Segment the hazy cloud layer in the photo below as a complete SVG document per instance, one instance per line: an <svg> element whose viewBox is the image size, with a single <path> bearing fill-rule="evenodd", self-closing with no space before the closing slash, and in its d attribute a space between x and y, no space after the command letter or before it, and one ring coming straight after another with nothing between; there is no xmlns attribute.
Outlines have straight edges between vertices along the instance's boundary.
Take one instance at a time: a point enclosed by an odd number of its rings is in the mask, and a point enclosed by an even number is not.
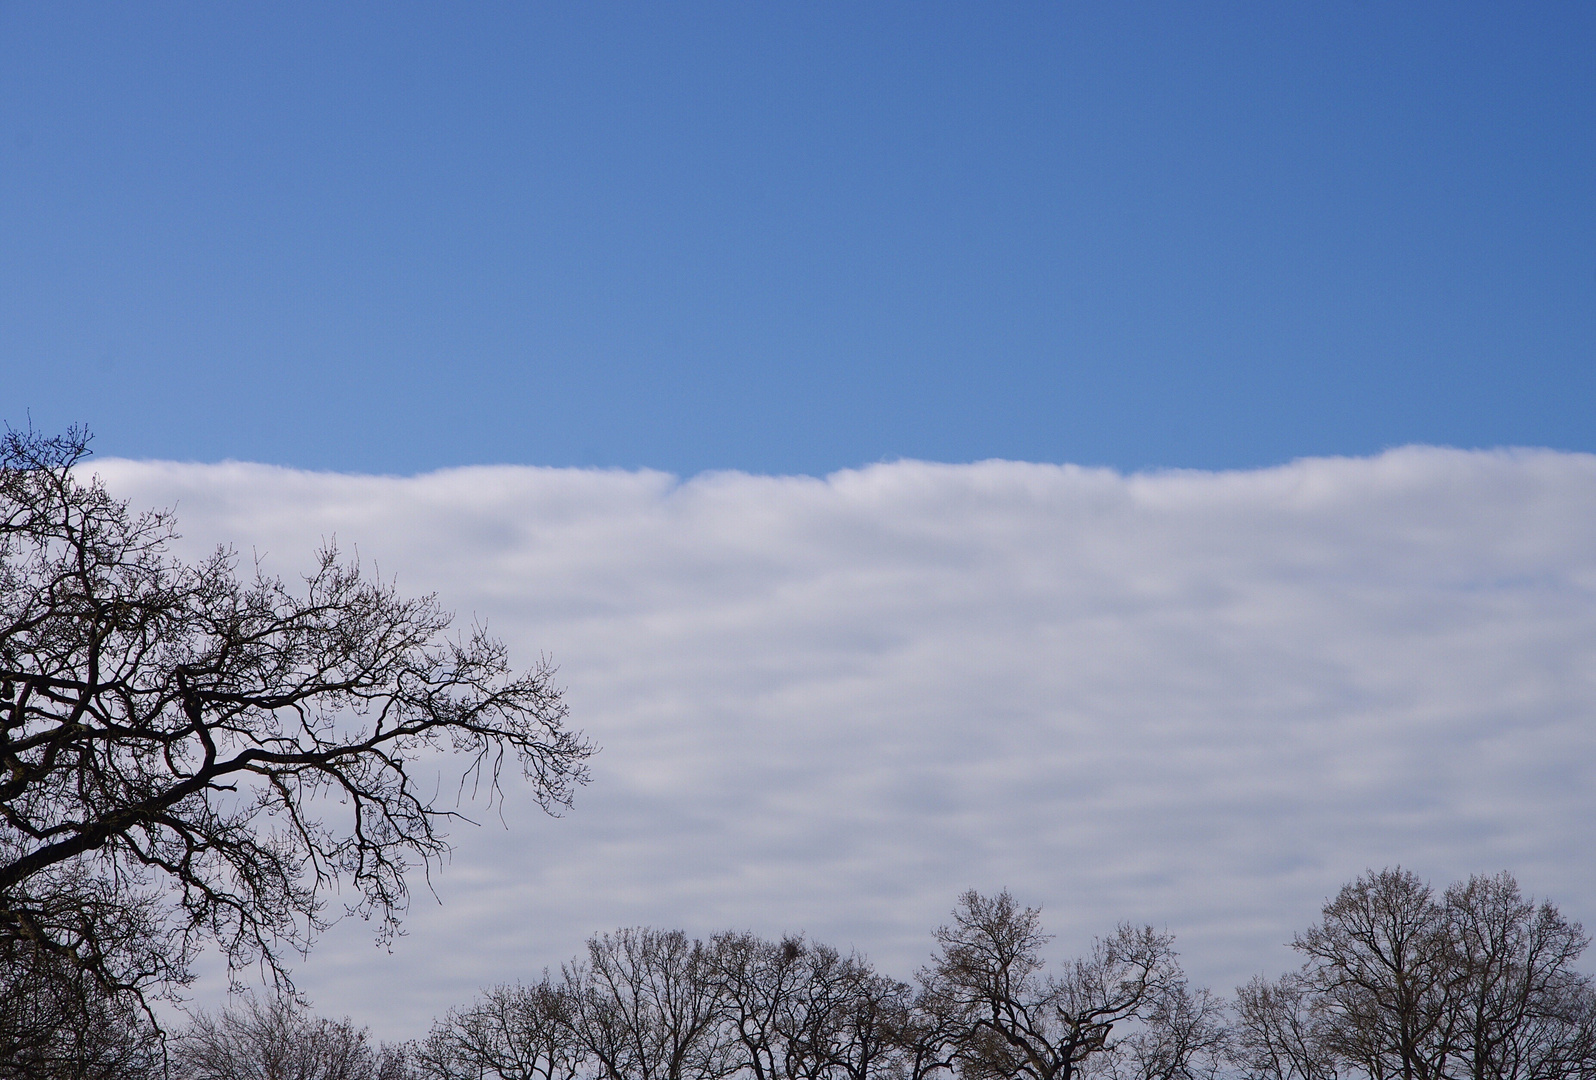
<svg viewBox="0 0 1596 1080"><path fill-rule="evenodd" d="M456 831L457 855L437 881L441 907L421 888L404 939L386 955L360 926L338 928L299 970L317 1006L400 1036L487 983L531 976L573 954L590 931L632 924L807 931L911 975L961 889L1006 887L1042 905L1064 955L1123 918L1171 928L1194 975L1227 990L1254 970L1280 971L1294 962L1282 944L1342 882L1367 867L1400 862L1438 880L1506 867L1575 916L1596 923L1596 457L1540 452L1481 454L1410 447L1367 460L1312 460L1258 472L1137 474L1002 462L953 467L904 461L818 479L498 468L465 469L407 478L311 474L244 464L97 463L113 490L141 505L174 505L192 551L225 541L291 575L326 537L504 637L523 661L545 650L558 661L576 722L605 748L573 813L551 822L511 793L505 820Z"/></svg>

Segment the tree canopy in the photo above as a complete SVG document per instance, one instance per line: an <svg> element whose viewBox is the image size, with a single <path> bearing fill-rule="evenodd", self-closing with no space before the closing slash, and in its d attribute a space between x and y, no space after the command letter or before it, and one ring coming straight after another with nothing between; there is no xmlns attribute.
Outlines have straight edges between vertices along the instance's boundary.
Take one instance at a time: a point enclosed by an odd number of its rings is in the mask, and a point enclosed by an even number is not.
<svg viewBox="0 0 1596 1080"><path fill-rule="evenodd" d="M567 709L547 661L516 673L502 644L480 628L450 635L451 618L433 597L407 598L328 547L300 582L243 572L230 549L193 563L174 556L175 520L165 511L134 512L85 471L88 436L77 429L58 437L10 430L0 442L0 961L10 973L44 965L113 993L168 992L186 983L197 948L219 946L232 968L260 963L279 981L325 923L329 890L338 885L348 909L391 933L407 899L406 873L444 853L455 785L435 782L435 770L452 769L459 783L493 801L506 768L520 770L544 810L568 805L594 747L566 726Z"/></svg>

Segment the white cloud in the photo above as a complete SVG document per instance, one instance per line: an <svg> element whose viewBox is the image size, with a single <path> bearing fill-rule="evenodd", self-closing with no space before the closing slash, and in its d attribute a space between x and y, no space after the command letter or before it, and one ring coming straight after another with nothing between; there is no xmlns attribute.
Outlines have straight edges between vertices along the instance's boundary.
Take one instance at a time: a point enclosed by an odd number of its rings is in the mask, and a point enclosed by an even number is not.
<svg viewBox="0 0 1596 1080"><path fill-rule="evenodd" d="M1137 474L1002 462L953 467L904 461L816 479L501 468L453 470L412 478L311 474L244 464L97 463L113 490L138 505L174 505L193 551L226 541L291 574L329 537L503 636L524 661L545 650L558 661L577 723L605 747L573 813L551 822L512 796L506 820L456 832L457 855L437 881L441 907L422 890L392 956L373 948L364 927L339 927L299 970L318 1007L402 1036L488 983L529 976L572 955L591 931L633 924L806 931L860 949L900 976L912 974L960 890L1008 888L1044 910L1061 956L1125 918L1175 930L1190 971L1219 988L1293 963L1283 943L1341 883L1368 867L1401 862L1438 881L1506 867L1572 915L1596 923L1596 457L1545 452L1474 453L1410 447L1367 460L1311 460L1257 472Z"/></svg>

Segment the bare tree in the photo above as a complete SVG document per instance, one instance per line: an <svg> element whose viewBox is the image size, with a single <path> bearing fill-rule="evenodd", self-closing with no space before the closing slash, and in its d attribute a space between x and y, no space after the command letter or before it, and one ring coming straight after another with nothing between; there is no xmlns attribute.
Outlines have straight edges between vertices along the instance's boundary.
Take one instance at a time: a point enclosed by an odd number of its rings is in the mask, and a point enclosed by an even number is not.
<svg viewBox="0 0 1596 1080"><path fill-rule="evenodd" d="M1375 1080L1436 1080L1447 1075L1449 1059L1456 1049L1455 973L1451 960L1444 912L1428 885L1410 871L1396 868L1365 875L1345 887L1323 910L1322 922L1296 937L1294 947L1309 958L1306 970L1314 986L1317 1004L1332 1021L1323 1029L1331 1051Z"/></svg>
<svg viewBox="0 0 1596 1080"><path fill-rule="evenodd" d="M464 783L494 799L504 767L520 768L545 810L567 804L593 748L565 727L566 709L547 663L515 675L502 645L479 629L449 638L449 617L431 596L408 600L328 549L298 587L259 573L243 579L227 550L192 565L169 554L174 522L166 512L133 513L81 470L88 437L75 430L57 439L10 431L0 442L0 950L18 942L89 974L109 992L166 992L185 983L196 947L215 942L233 966L261 963L278 979L287 979L286 957L309 946L322 925L328 889L341 884L349 909L391 932L406 902L406 873L446 851L445 823L458 814L438 800L432 775L452 752L462 764Z"/></svg>
<svg viewBox="0 0 1596 1080"><path fill-rule="evenodd" d="M832 1076L862 1080L897 1071L909 1005L909 987L879 975L861 956L842 956L836 949L792 936L773 943L747 933L718 935L712 942L716 981L725 1019L737 1049L739 1066L756 1080L819 1080Z"/></svg>
<svg viewBox="0 0 1596 1080"><path fill-rule="evenodd" d="M826 1054L836 1073L846 1080L871 1080L878 1077L906 1077L917 1080L925 1074L914 1071L923 1047L917 1043L923 1030L912 1022L913 1003L911 986L876 972L861 956L851 956L837 964L836 1005L831 1014L831 1042Z"/></svg>
<svg viewBox="0 0 1596 1080"><path fill-rule="evenodd" d="M1596 1070L1593 1042L1591 980L1573 968L1589 943L1579 924L1568 922L1549 901L1538 905L1522 896L1516 879L1504 872L1494 876L1476 876L1448 887L1442 900L1454 973L1455 1041L1467 1064L1466 1080L1525 1080L1589 1074Z"/></svg>
<svg viewBox="0 0 1596 1080"><path fill-rule="evenodd" d="M1296 938L1295 947L1308 958L1301 972L1272 983L1257 979L1238 992L1239 1017L1234 1060L1251 1080L1331 1080L1348 1073L1374 1080L1587 1080L1596 1077L1596 995L1590 979L1573 968L1589 942L1579 925L1565 919L1553 905L1525 900L1511 875L1504 873L1455 883L1438 900L1430 886L1410 872L1398 868L1368 873L1345 887L1323 910L1321 922Z"/></svg>
<svg viewBox="0 0 1596 1080"><path fill-rule="evenodd" d="M572 1005L572 1034L579 1050L591 1058L601 1080L720 1080L736 1071L736 1059L729 1051L729 1037L708 951L702 942L688 939L683 932L633 928L590 938L586 963L574 963L564 969L564 986Z"/></svg>
<svg viewBox="0 0 1596 1080"><path fill-rule="evenodd" d="M1142 1019L1139 1029L1124 1039L1110 1060L1110 1072L1114 1080L1216 1080L1228 1060L1231 1034L1226 1003L1205 988L1193 989L1180 980L1155 997Z"/></svg>
<svg viewBox="0 0 1596 1080"><path fill-rule="evenodd" d="M452 1011L414 1051L421 1073L436 1080L651 1080L712 1080L737 1074L756 1080L861 1080L899 1073L899 1036L909 1013L908 987L877 975L865 960L793 937L770 943L750 934L721 934L706 946L677 931L630 929L590 939L587 957L565 967L562 982L490 989L468 1008Z"/></svg>
<svg viewBox="0 0 1596 1080"><path fill-rule="evenodd" d="M0 1080L157 1080L163 1076L164 1056L159 1036L146 1014L124 995L110 993L76 967L23 941L0 942Z"/></svg>
<svg viewBox="0 0 1596 1080"><path fill-rule="evenodd" d="M922 984L905 1011L892 1020L889 1035L898 1052L898 1063L902 1080L927 1080L954 1071L962 1037L967 1031L967 1013L959 1003L924 985L922 972Z"/></svg>
<svg viewBox="0 0 1596 1080"><path fill-rule="evenodd" d="M586 957L563 967L561 982L491 990L468 1009L451 1012L414 1054L428 1080L799 1080L925 1080L954 1071L964 1080L1070 1080L1088 1074L1108 1080L1216 1080L1228 1045L1224 1003L1207 991L1188 987L1165 934L1124 926L1056 974L1047 975L1039 952L1046 939L1034 909L1019 909L1007 892L989 900L972 891L963 898L952 927L938 930L939 954L921 977L921 991L878 973L866 959L795 935L769 942L751 933L720 933L707 946L678 931L627 929L590 938Z"/></svg>
<svg viewBox="0 0 1596 1080"><path fill-rule="evenodd" d="M401 1048L373 1047L365 1030L355 1028L349 1020L336 1021L314 1016L283 995L264 1003L251 997L239 1008L226 1009L216 1016L200 1013L186 1031L172 1041L173 1072L178 1080L409 1080L406 1056Z"/></svg>
<svg viewBox="0 0 1596 1080"><path fill-rule="evenodd" d="M713 971L725 1023L734 1044L739 1066L755 1080L787 1080L792 1055L785 1043L791 1028L792 1000L805 980L807 944L801 937L769 942L751 933L724 933L712 941Z"/></svg>
<svg viewBox="0 0 1596 1080"><path fill-rule="evenodd" d="M573 1033L574 1015L570 996L546 976L533 986L513 985L491 988L469 1007L451 1011L414 1050L422 1075L437 1080L576 1080L587 1060Z"/></svg>
<svg viewBox="0 0 1596 1080"><path fill-rule="evenodd" d="M929 1008L956 1021L953 1058L963 1077L978 1080L1072 1080L1098 1060L1106 1071L1111 1055L1130 1049L1111 1037L1116 1026L1146 1025L1176 1015L1170 999L1185 988L1169 935L1125 925L1095 943L1090 955L1067 964L1058 975L1045 976L1041 948L1050 939L1041 930L1039 910L1018 907L1007 892L991 898L967 892L954 913L954 924L935 931L939 951L921 976ZM1169 1075L1178 1076L1188 1062L1184 1059L1168 1062ZM1209 1002L1204 998L1203 1017L1209 1017Z"/></svg>
<svg viewBox="0 0 1596 1080"><path fill-rule="evenodd" d="M1325 1028L1326 1020L1316 1004L1306 977L1292 972L1273 982L1258 976L1237 991L1236 1020L1230 1054L1245 1080L1337 1080L1339 1063Z"/></svg>

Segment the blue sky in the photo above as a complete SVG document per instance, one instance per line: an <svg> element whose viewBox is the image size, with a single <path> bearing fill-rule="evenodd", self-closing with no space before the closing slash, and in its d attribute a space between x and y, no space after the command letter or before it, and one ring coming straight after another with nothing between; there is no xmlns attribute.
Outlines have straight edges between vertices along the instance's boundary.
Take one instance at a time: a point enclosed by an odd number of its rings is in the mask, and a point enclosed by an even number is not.
<svg viewBox="0 0 1596 1080"><path fill-rule="evenodd" d="M102 454L400 473L490 462L815 474L899 456L953 462L995 457L1142 467L1238 468L1415 442L1596 450L1596 10L1587 5L1181 5L980 4L317 5L0 4L0 419L49 429L86 421Z"/></svg>

